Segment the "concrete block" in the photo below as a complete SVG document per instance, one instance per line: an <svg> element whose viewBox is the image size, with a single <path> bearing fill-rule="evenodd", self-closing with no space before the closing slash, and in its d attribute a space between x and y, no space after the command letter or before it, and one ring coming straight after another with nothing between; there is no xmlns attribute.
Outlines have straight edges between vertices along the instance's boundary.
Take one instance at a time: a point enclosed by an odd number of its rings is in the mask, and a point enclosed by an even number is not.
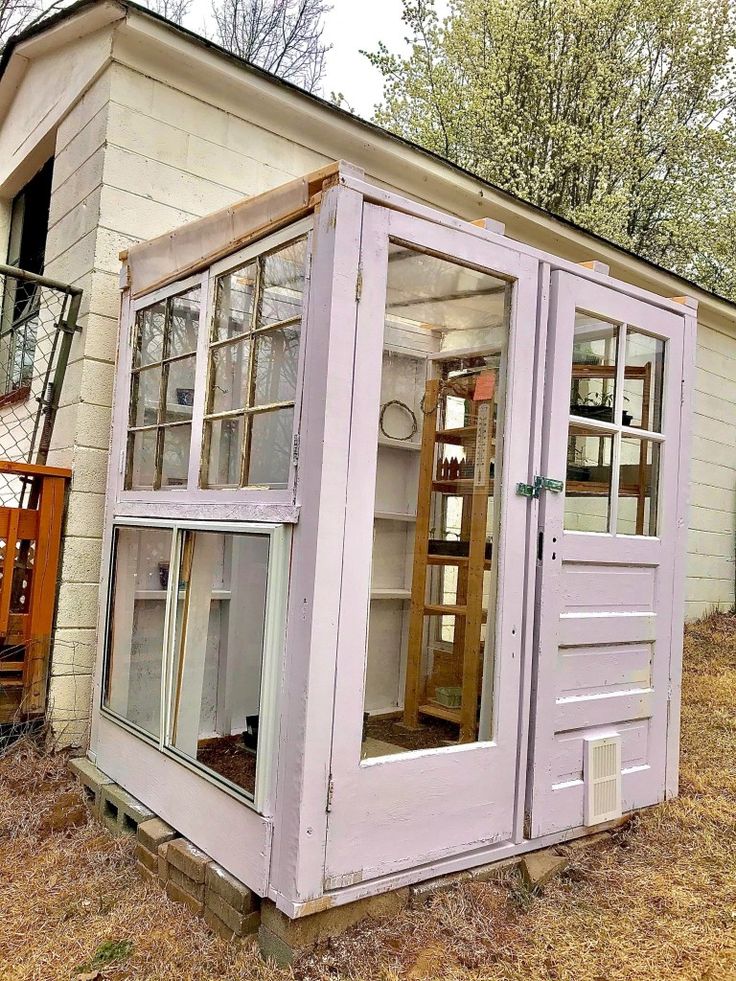
<svg viewBox="0 0 736 981"><path fill-rule="evenodd" d="M186 905L191 911L197 915L202 915L204 908L203 902L197 900L189 893L181 888L171 880L166 881L166 893L169 899L174 902Z"/></svg>
<svg viewBox="0 0 736 981"><path fill-rule="evenodd" d="M195 882L173 865L169 864L167 881L175 884L178 889L186 893L198 902L205 903L205 890L204 883L197 883Z"/></svg>
<svg viewBox="0 0 736 981"><path fill-rule="evenodd" d="M553 850L544 850L537 852L533 852L525 856L521 863L522 878L529 889L541 889L552 878L564 870L569 863L565 857L558 855Z"/></svg>
<svg viewBox="0 0 736 981"><path fill-rule="evenodd" d="M90 807L94 815L99 817L101 794L102 787L114 783L111 779L94 765L91 761L84 757L70 759L68 766L83 786Z"/></svg>
<svg viewBox="0 0 736 981"><path fill-rule="evenodd" d="M147 866L137 859L135 863L136 870L141 878L146 882L152 885L158 885L158 878L156 874L150 870Z"/></svg>
<svg viewBox="0 0 736 981"><path fill-rule="evenodd" d="M88 583L95 583L99 585L102 543L100 539L94 538L83 538L71 536L65 539L61 568L61 580L65 582Z"/></svg>
<svg viewBox="0 0 736 981"><path fill-rule="evenodd" d="M195 883L205 883L206 866L213 860L190 842L184 839L178 839L169 843L167 851L167 862L183 873Z"/></svg>
<svg viewBox="0 0 736 981"><path fill-rule="evenodd" d="M499 878L520 864L520 858L516 857L493 863L489 863L476 868L428 880L409 887L412 902L420 902L437 892L445 891L456 886L460 883L478 881L492 881Z"/></svg>
<svg viewBox="0 0 736 981"><path fill-rule="evenodd" d="M365 919L380 919L397 914L409 904L410 892L408 886L391 892L369 897L346 905L332 907L311 915L292 920L279 910L271 900L263 900L261 906L261 924L259 928L259 946L264 957L274 959L278 965L290 965L298 954L324 939L337 936L353 925Z"/></svg>
<svg viewBox="0 0 736 981"><path fill-rule="evenodd" d="M79 674L74 676L54 677L50 680L48 696L49 714L60 723L77 721L83 719L89 719L90 715L91 693L91 677Z"/></svg>
<svg viewBox="0 0 736 981"><path fill-rule="evenodd" d="M97 644L97 638L96 631L91 628L75 629L65 628L58 628L52 638L53 643L51 657L51 677L87 675L92 674Z"/></svg>
<svg viewBox="0 0 736 981"><path fill-rule="evenodd" d="M158 847L158 873L159 881L163 887L168 880L169 874L169 866L167 858L167 854L169 843L164 843Z"/></svg>
<svg viewBox="0 0 736 981"><path fill-rule="evenodd" d="M110 784L102 787L101 794L101 818L106 827L114 834L135 834L139 824L154 817L153 813L125 790L116 784Z"/></svg>
<svg viewBox="0 0 736 981"><path fill-rule="evenodd" d="M211 862L206 868L205 880L208 894L214 894L222 898L231 908L240 913L248 913L258 909L260 899L244 884L231 875L215 862Z"/></svg>
<svg viewBox="0 0 736 981"><path fill-rule="evenodd" d="M136 846L135 853L136 860L142 864L154 875L158 878L158 857L157 853L151 851L143 845L139 841Z"/></svg>
<svg viewBox="0 0 736 981"><path fill-rule="evenodd" d="M255 932L260 922L260 911L253 911L245 914L237 911L216 893L208 892L205 899L205 906L238 936L242 936L249 932Z"/></svg>
<svg viewBox="0 0 736 981"><path fill-rule="evenodd" d="M155 817L147 821L140 823L137 830L138 842L158 857L158 850L161 845L177 837L178 833L170 826L159 818Z"/></svg>
<svg viewBox="0 0 736 981"><path fill-rule="evenodd" d="M99 583L69 583L62 580L60 585L57 609L57 627L71 629L96 629L98 613L98 607L100 590Z"/></svg>
<svg viewBox="0 0 736 981"><path fill-rule="evenodd" d="M237 938L235 932L231 929L213 913L211 909L205 906L203 913L205 921L210 930L222 939L230 943Z"/></svg>
<svg viewBox="0 0 736 981"><path fill-rule="evenodd" d="M70 537L95 538L101 538L103 526L105 501L105 494L81 492L70 492L67 516L67 533ZM109 410L100 407L99 412L109 414ZM80 410L92 407L80 405Z"/></svg>

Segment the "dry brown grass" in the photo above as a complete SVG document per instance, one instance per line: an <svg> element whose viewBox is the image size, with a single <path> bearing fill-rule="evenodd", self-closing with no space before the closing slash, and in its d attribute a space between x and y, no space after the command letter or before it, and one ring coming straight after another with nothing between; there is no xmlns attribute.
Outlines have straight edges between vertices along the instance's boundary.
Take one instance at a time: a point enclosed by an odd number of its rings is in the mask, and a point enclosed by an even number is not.
<svg viewBox="0 0 736 981"><path fill-rule="evenodd" d="M383 924L364 924L320 948L296 966L297 978L444 979L452 981L637 981L641 979L720 981L736 978L736 619L719 613L687 629L681 795L676 801L646 811L605 847L577 854L567 874L538 897L527 894L512 875L502 884L463 884ZM93 823L61 833L43 834L38 817L70 785L60 758L39 756L27 745L0 762L0 980L5 981L68 981L80 967L87 970L101 944L121 957L99 968L108 981L193 981L251 979L282 981L291 975L263 965L251 943L239 949L217 940L185 910L170 903L158 889L142 885L132 868L131 842L112 838Z"/></svg>

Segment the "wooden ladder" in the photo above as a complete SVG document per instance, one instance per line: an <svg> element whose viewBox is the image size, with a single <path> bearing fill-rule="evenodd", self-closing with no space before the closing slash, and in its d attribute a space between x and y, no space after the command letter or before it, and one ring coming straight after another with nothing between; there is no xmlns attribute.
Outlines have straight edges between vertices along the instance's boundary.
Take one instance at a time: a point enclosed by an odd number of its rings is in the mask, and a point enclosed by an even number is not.
<svg viewBox="0 0 736 981"><path fill-rule="evenodd" d="M456 723L460 727L459 742L470 742L477 739L478 700L481 683L481 628L484 621L483 598L484 573L491 563L486 551L488 500L493 487L490 469L494 443L493 396L472 402L473 414L469 425L453 429L437 429L442 383L439 379L430 379L425 390L412 581L403 725L413 729L418 727L420 715ZM461 664L461 703L459 708L443 705L429 697L422 673L422 653L426 617L452 614L455 618L453 654ZM433 494L462 496L461 541L467 543L467 554L450 555L430 552ZM458 566L456 604L427 603L427 569L429 565ZM443 461L435 461L437 444L465 447L465 463L472 464L473 476L448 476Z"/></svg>

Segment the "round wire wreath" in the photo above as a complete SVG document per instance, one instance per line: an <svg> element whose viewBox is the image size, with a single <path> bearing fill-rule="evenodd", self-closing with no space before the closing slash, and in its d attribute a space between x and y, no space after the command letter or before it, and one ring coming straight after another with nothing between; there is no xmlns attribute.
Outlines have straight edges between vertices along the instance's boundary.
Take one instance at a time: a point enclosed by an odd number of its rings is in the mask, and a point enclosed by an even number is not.
<svg viewBox="0 0 736 981"><path fill-rule="evenodd" d="M410 441L418 431L418 425L416 416L414 412L407 404L400 400L394 399L388 401L382 406L379 419L379 428L384 437L400 441ZM384 417L387 409L392 406L396 406L404 410L409 416L411 420L411 430L409 434L405 436L395 436L388 433L384 427Z"/></svg>

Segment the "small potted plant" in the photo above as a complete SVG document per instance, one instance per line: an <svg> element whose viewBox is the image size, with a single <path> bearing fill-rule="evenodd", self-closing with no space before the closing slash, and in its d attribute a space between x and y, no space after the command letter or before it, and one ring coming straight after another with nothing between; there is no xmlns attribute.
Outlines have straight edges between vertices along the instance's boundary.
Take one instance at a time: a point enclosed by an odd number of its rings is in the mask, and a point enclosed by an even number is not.
<svg viewBox="0 0 736 981"><path fill-rule="evenodd" d="M614 396L612 392L605 395L596 392L583 398L579 398L570 404L570 412L574 415L589 419L611 423L614 421L614 411L613 406ZM634 417L624 409L622 413L622 424L629 427ZM624 401L629 401L625 396Z"/></svg>

